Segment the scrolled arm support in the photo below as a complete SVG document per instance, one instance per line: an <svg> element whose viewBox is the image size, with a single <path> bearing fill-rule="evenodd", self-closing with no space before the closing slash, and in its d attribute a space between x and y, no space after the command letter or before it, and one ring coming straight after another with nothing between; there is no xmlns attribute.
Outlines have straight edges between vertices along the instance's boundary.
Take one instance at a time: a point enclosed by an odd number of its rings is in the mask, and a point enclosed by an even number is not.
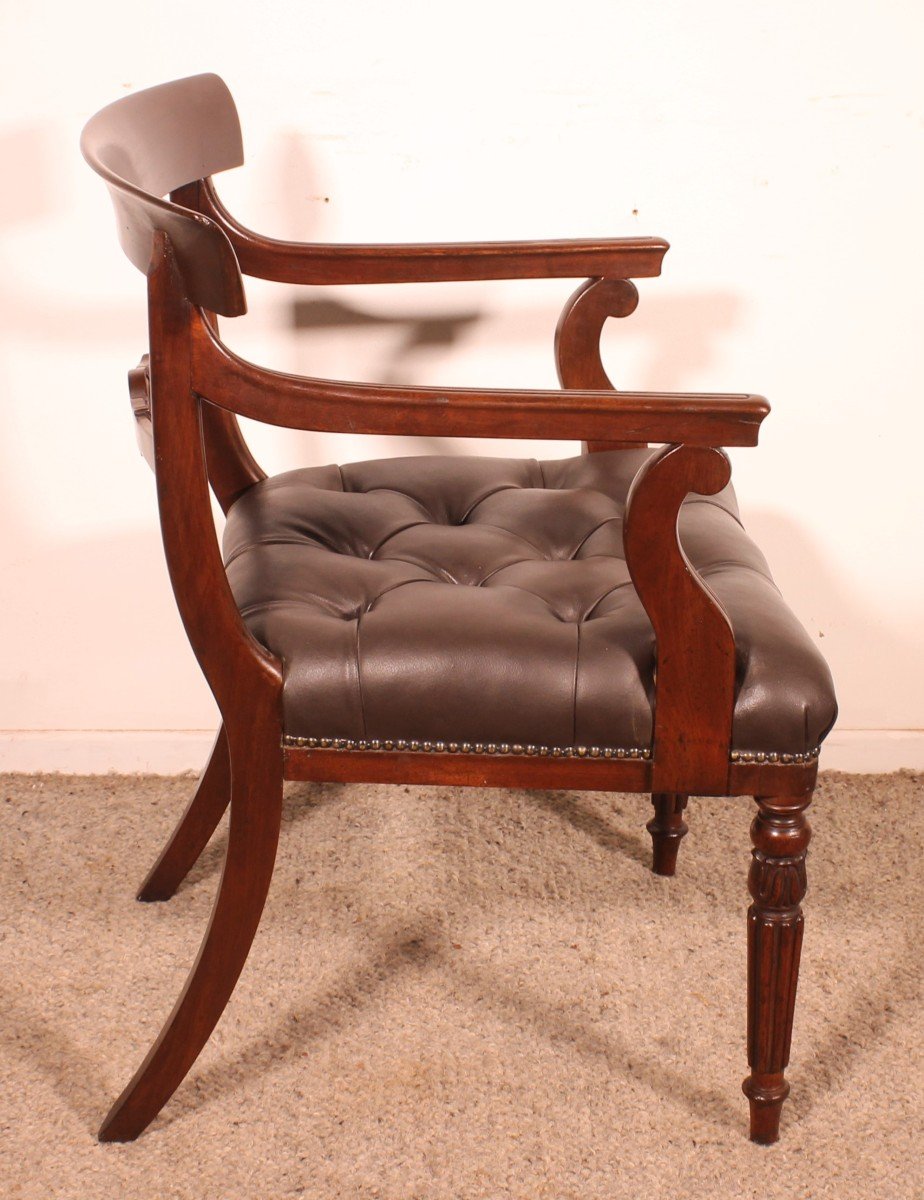
<svg viewBox="0 0 924 1200"><path fill-rule="evenodd" d="M603 367L600 352L600 336L606 320L611 317L621 318L631 315L638 305L638 291L629 279L591 278L581 284L568 300L559 319L555 335L555 353L559 380L563 388L580 390L614 389Z"/></svg>
<svg viewBox="0 0 924 1200"><path fill-rule="evenodd" d="M638 291L630 279L592 278L585 281L571 296L563 309L555 332L555 354L559 381L564 389L606 389L615 390L602 364L600 341L604 323L611 317L620 318L632 315L638 304ZM616 441L594 442L584 443L588 452L642 445L646 443Z"/></svg>
<svg viewBox="0 0 924 1200"><path fill-rule="evenodd" d="M715 448L677 444L666 446L646 461L634 480L628 498L625 523L625 553L632 580L654 628L657 645L652 790L724 794L727 785L735 688L735 644L732 628L722 606L689 562L678 537L678 519L683 500L691 492L712 496L729 483L730 467L726 454Z"/></svg>

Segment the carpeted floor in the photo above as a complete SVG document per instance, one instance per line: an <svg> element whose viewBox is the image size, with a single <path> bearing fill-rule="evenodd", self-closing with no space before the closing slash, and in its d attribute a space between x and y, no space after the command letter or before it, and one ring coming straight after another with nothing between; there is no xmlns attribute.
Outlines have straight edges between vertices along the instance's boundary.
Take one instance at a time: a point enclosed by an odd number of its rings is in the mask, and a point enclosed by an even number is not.
<svg viewBox="0 0 924 1200"><path fill-rule="evenodd" d="M172 903L142 906L132 895L192 788L190 778L0 776L0 1079L0 1195L11 1198L266 1200L292 1196L394 1200L746 1198L893 1200L924 1196L924 1089L921 927L924 908L921 776L879 776L824 775L816 797L804 957L782 1142L768 1149L747 1142L744 1077L744 919L751 801L692 800L678 877L669 881L650 874L645 797L303 785L289 791L277 873L257 941L230 1007L190 1076L149 1132L132 1145L101 1147L94 1136L99 1120L140 1060L176 997L207 921L224 845L220 832Z"/></svg>

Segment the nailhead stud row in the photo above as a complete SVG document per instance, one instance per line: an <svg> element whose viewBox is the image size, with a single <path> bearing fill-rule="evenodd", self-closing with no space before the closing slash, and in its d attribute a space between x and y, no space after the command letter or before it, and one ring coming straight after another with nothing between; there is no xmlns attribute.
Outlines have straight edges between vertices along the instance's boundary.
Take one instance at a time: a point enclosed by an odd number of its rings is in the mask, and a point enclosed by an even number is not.
<svg viewBox="0 0 924 1200"><path fill-rule="evenodd" d="M648 748L615 748L592 746L560 747L526 744L484 743L402 740L363 740L285 736L284 745L290 747L344 751L404 751L430 753L473 754L621 759L649 760L652 754ZM805 764L816 760L820 750L816 749L807 753L786 753L733 751L730 756L733 763L759 763Z"/></svg>
<svg viewBox="0 0 924 1200"><path fill-rule="evenodd" d="M815 761L819 757L820 747L816 747L814 750L804 753L749 752L745 751L732 751L730 758L733 763L761 763L803 764Z"/></svg>
<svg viewBox="0 0 924 1200"><path fill-rule="evenodd" d="M283 741L285 746L349 751L404 751L430 753L448 753L531 756L632 759L650 759L650 750L646 748L604 748L595 746L553 747L543 745L498 743L438 742L407 740L364 740L296 737L286 736Z"/></svg>

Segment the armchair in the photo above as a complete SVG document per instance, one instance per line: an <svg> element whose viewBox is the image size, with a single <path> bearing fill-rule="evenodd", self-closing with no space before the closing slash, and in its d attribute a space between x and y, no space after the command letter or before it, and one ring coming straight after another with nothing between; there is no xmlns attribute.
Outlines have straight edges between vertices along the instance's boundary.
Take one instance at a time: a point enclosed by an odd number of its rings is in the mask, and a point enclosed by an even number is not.
<svg viewBox="0 0 924 1200"><path fill-rule="evenodd" d="M654 871L673 875L689 795L755 796L748 932L748 1095L754 1141L775 1141L783 1104L802 934L808 820L820 744L837 714L830 675L812 642L782 601L761 554L741 527L723 446L754 446L769 405L758 396L614 391L600 361L599 334L606 319L630 315L639 298L631 279L658 275L667 244L659 238L401 246L299 244L265 238L239 225L220 202L211 177L244 161L232 96L216 75L199 75L126 96L94 116L83 131L82 153L109 186L125 254L148 278L150 346L129 384L142 448L154 470L165 554L183 624L221 713L221 729L190 804L138 893L142 901L168 900L194 864L230 803L225 866L208 930L181 996L150 1051L102 1124L101 1141L131 1141L149 1125L188 1073L228 1002L258 926L277 850L284 779L594 789L650 794ZM565 306L555 337L561 391L379 386L283 374L243 360L221 340L217 319L245 312L243 274L299 285L551 277L586 278ZM239 416L297 429L439 436L569 438L585 443L582 455L561 461L435 456L306 468L267 478L243 441ZM220 550L210 507L210 486L227 518Z"/></svg>

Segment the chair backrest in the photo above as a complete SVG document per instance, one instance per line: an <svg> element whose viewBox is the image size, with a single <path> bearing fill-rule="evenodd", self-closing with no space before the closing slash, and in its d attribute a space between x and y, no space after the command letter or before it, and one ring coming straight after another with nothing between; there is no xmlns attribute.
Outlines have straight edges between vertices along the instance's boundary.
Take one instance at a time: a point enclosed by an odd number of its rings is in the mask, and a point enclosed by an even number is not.
<svg viewBox="0 0 924 1200"><path fill-rule="evenodd" d="M244 163L240 126L234 102L224 82L214 74L200 74L129 95L101 110L85 125L80 145L87 162L107 183L116 211L120 241L129 260L144 273L148 271L155 232L162 231L169 236L189 301L220 314L233 317L247 310L240 268L227 236L211 219L162 197L180 187Z"/></svg>

